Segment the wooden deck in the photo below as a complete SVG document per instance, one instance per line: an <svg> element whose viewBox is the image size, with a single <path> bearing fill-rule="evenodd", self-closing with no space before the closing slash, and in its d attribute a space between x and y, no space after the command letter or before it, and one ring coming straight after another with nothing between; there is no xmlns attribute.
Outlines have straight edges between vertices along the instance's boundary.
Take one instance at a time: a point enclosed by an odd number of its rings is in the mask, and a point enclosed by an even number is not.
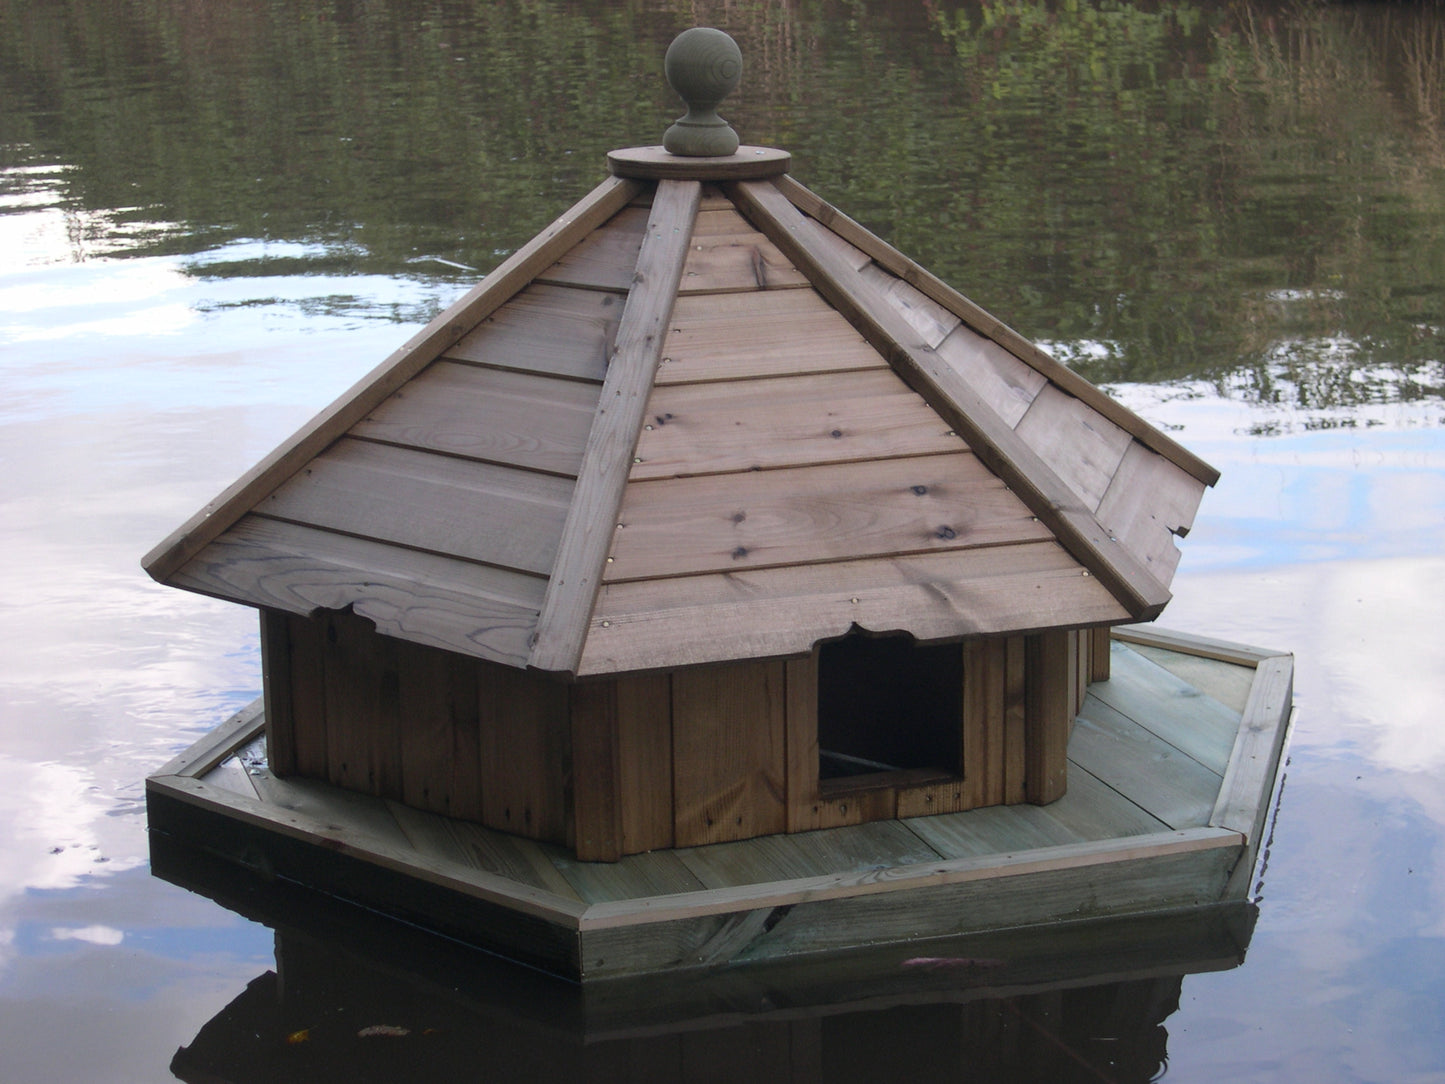
<svg viewBox="0 0 1445 1084"><path fill-rule="evenodd" d="M566 850L309 781L277 778L266 767L259 701L196 744L147 781L151 829L272 876L305 884L571 978L587 979L767 961L1115 915L1165 912L1246 899L1290 717L1292 660L1288 655L1143 628L1115 629L1110 680L1094 684L1073 729L1066 796L1047 806L1005 806L635 855L614 863L579 862Z"/></svg>

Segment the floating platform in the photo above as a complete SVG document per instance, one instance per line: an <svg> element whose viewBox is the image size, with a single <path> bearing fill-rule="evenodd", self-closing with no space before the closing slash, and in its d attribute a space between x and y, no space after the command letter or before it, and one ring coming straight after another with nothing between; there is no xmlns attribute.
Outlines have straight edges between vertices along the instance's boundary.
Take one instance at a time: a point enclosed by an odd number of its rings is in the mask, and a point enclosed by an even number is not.
<svg viewBox="0 0 1445 1084"><path fill-rule="evenodd" d="M1293 663L1287 654L1142 627L1113 629L1110 680L1092 684L1069 740L1068 793L1048 806L1012 805L641 854L606 863L581 862L566 850L308 780L276 777L265 764L263 706L258 700L146 780L151 832L271 878L291 881L570 979L588 980L830 957L831 982L850 955L864 963L881 946L906 946L911 957L928 958L931 944L985 932L1234 906L1248 898L1291 718Z"/></svg>

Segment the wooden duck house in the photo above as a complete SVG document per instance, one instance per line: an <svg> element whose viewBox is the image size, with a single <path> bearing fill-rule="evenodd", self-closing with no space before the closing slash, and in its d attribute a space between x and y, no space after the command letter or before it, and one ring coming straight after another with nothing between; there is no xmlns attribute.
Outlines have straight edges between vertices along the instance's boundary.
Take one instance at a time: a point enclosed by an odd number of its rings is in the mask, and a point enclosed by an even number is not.
<svg viewBox="0 0 1445 1084"><path fill-rule="evenodd" d="M678 124L719 154L637 147L608 155L609 177L152 552L144 565L158 581L260 609L269 767L569 848L584 860L1010 803L1048 803L1065 792L1069 729L1092 680L1108 677L1108 626L1155 618L1167 600L1181 536L1217 472L791 178L787 152L737 145L695 108ZM674 85L693 103L718 100L737 71L736 52L703 35L700 57L669 63Z"/></svg>

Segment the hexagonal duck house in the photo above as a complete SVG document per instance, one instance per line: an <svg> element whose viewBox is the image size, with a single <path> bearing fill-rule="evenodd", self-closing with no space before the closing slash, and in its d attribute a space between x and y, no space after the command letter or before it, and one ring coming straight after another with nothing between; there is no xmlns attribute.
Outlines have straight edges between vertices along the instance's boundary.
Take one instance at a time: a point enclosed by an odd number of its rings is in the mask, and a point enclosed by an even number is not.
<svg viewBox="0 0 1445 1084"><path fill-rule="evenodd" d="M1152 619L1165 605L1182 535L1215 471L791 178L786 152L745 146L718 155L675 154L657 146L612 152L610 177L151 553L144 564L157 581L260 608L269 776L311 779L573 850L581 861L1057 798L1065 792L1069 730L1092 681L1109 676L1109 625Z"/></svg>

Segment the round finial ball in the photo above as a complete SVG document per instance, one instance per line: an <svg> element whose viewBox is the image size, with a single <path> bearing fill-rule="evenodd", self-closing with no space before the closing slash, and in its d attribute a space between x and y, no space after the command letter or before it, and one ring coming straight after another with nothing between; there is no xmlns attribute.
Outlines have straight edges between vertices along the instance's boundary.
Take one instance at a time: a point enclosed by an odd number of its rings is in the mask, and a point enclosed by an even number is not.
<svg viewBox="0 0 1445 1084"><path fill-rule="evenodd" d="M669 84L690 107L694 104L715 106L736 87L740 79L742 67L741 51L735 41L723 31L711 28L696 27L684 31L675 38L665 54L664 69Z"/></svg>

